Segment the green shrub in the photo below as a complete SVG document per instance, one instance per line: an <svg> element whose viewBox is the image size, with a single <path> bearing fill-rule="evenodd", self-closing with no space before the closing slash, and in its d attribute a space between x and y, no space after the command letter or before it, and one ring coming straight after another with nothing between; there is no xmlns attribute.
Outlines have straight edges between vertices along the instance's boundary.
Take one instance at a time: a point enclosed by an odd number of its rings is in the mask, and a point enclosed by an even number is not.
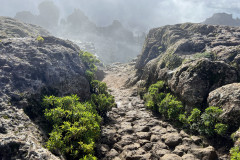
<svg viewBox="0 0 240 160"><path fill-rule="evenodd" d="M93 94L91 96L91 104L95 107L99 114L100 115L103 117L106 117L106 113L112 109L112 107L116 106L116 104L113 96L111 95L107 92L107 88L106 83L98 81L99 80L93 80L91 83L91 89Z"/></svg>
<svg viewBox="0 0 240 160"><path fill-rule="evenodd" d="M86 70L85 73L86 77L89 82L93 81L95 76L95 73L89 70Z"/></svg>
<svg viewBox="0 0 240 160"><path fill-rule="evenodd" d="M83 157L85 158L81 158L80 160L96 160L98 159L94 156L90 154L87 155Z"/></svg>
<svg viewBox="0 0 240 160"><path fill-rule="evenodd" d="M77 159L82 158L86 155L92 154L94 153L95 141L100 135L100 127L101 117L97 113L94 107L89 103L80 103L79 98L75 95L70 96L62 97L56 97L52 96L43 98L43 104L46 108L45 113L45 117L51 122L53 126L53 130L50 134L49 133L50 137L45 146L50 150L54 152L60 152L64 154L67 158L72 159Z"/></svg>
<svg viewBox="0 0 240 160"><path fill-rule="evenodd" d="M220 135L225 135L227 131L228 127L228 125L220 123L218 123L215 125L215 129L214 129L217 134Z"/></svg>
<svg viewBox="0 0 240 160"><path fill-rule="evenodd" d="M214 134L215 133L216 133L214 129L216 124L220 121L219 118L220 114L223 112L220 108L212 106L211 106L207 108L206 108L204 113L201 116L201 126L199 130L200 133L205 134L209 136L213 136Z"/></svg>
<svg viewBox="0 0 240 160"><path fill-rule="evenodd" d="M195 108L191 111L191 112L190 116L187 118L187 122L190 126L190 129L196 131L198 131L201 124L199 123L201 118L201 111L199 109Z"/></svg>
<svg viewBox="0 0 240 160"><path fill-rule="evenodd" d="M231 160L240 160L240 151L239 147L236 146L236 147L231 148L230 152L231 158Z"/></svg>
<svg viewBox="0 0 240 160"><path fill-rule="evenodd" d="M114 99L114 97L110 95L102 94L97 94L99 95L93 94L92 93L91 99L92 105L95 106L95 107L98 112L98 114L102 116L102 117L106 117L107 112L111 110L112 108L112 107L116 106Z"/></svg>
<svg viewBox="0 0 240 160"><path fill-rule="evenodd" d="M183 108L183 106L181 102L181 101L176 100L176 97L175 97L169 93L168 93L163 100L159 103L158 104L159 113L160 113L165 117L171 120L179 120L179 115L180 115Z"/></svg>
<svg viewBox="0 0 240 160"><path fill-rule="evenodd" d="M145 104L147 108L159 113L165 118L174 121L178 122L177 121L181 122L183 127L186 128L190 129L190 131L197 132L203 135L209 136L213 136L217 134L222 136L227 132L228 126L228 125L221 123L221 121L219 117L223 110L217 107L208 107L202 114L199 109L195 108L190 112L189 116L186 111L184 114L184 107L180 100L179 102L176 97L175 97L169 93L166 93L167 89L166 84L162 81L160 81L155 84L151 85L148 89L148 94L147 92L144 96Z"/></svg>
<svg viewBox="0 0 240 160"><path fill-rule="evenodd" d="M92 54L88 52L80 51L79 55L82 61L85 65L87 68L85 72L85 74L87 78L90 83L95 79L95 72L97 71L97 67L96 64L101 62L97 59L97 57Z"/></svg>
<svg viewBox="0 0 240 160"><path fill-rule="evenodd" d="M36 39L39 43L43 43L44 42L44 38L40 36L39 35Z"/></svg>
<svg viewBox="0 0 240 160"><path fill-rule="evenodd" d="M145 104L147 107L147 108L156 112L158 112L158 106L157 104L161 102L165 97L166 96L164 92L166 89L165 83L163 81L159 81L156 83L151 85L148 89L148 93L146 93L143 97L144 101L145 99Z"/></svg>
<svg viewBox="0 0 240 160"><path fill-rule="evenodd" d="M106 83L98 81L99 80L94 80L90 82L91 86L91 89L92 93L99 94L106 94L107 95L108 94L107 90L107 86Z"/></svg>
<svg viewBox="0 0 240 160"><path fill-rule="evenodd" d="M100 63L100 62L97 58L97 57L92 54L88 52L80 51L80 54L79 55L82 61L88 68L91 72L96 72L97 70L97 68L95 64Z"/></svg>

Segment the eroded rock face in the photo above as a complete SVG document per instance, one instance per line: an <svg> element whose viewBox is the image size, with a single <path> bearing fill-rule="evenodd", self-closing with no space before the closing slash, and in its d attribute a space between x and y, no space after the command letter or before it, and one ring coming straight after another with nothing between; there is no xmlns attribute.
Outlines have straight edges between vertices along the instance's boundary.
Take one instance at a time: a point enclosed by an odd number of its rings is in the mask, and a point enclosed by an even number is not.
<svg viewBox="0 0 240 160"><path fill-rule="evenodd" d="M159 80L165 80L170 87L171 91L175 94L189 106L199 106L206 105L209 92L221 86L239 81L239 73L240 37L239 39L240 32L239 28L224 26L219 26L185 23L157 28L150 30L144 45L142 52L137 61L135 67L137 70L134 76L130 78L127 85L131 85L143 80L147 86Z"/></svg>
<svg viewBox="0 0 240 160"><path fill-rule="evenodd" d="M85 77L85 66L82 62L78 54L80 49L75 45L69 41L65 41L54 37L45 36L43 42L38 41L34 38L29 37L23 38L13 38L1 39L0 46L0 156L2 160L9 159L59 159L43 147L43 142L46 140L43 132L26 114L34 111L40 115L41 106L39 105L32 109L33 103L27 100L31 99L34 103L37 100L41 100L41 94L53 94L57 96L62 96L72 94L76 94L83 98L87 98L90 94L89 83ZM17 25L18 21L6 18L4 21L10 25ZM15 36L18 37L23 37L20 35L10 33L7 37ZM32 114L32 118L34 119L36 115ZM0 28L3 29L2 25Z"/></svg>
<svg viewBox="0 0 240 160"><path fill-rule="evenodd" d="M240 121L240 83L231 83L233 84L226 85L219 88L209 93L208 100L209 107L210 106L218 106L222 108L223 109L223 113L221 116L222 119L225 123L239 127Z"/></svg>

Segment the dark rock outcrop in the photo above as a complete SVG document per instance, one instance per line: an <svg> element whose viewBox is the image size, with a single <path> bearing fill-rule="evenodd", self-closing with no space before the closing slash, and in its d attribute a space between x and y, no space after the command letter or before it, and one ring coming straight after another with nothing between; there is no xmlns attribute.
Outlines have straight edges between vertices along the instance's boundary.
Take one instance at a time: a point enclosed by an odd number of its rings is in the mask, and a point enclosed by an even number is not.
<svg viewBox="0 0 240 160"><path fill-rule="evenodd" d="M157 28L150 30L142 50L142 53L139 57L135 66L137 70L135 75L129 79L127 85L131 85L141 80L147 85L154 83L158 80L162 80L166 81L172 92L177 95L189 106L206 106L209 92L221 86L239 81L239 71L240 39L240 30L239 28L224 26L219 26L185 23Z"/></svg>
<svg viewBox="0 0 240 160"><path fill-rule="evenodd" d="M85 76L85 71L86 67L83 63L78 54L80 49L70 41L66 41L50 36L43 36L44 41L39 41L27 35L21 35L17 33L8 32L8 29L12 30L12 28L25 27L27 33L29 32L36 35L41 34L41 29L35 27L31 25L24 24L15 20L1 17L1 25L0 30L4 30L7 34L5 39L1 39L0 46L0 130L0 156L2 160L9 159L59 159L42 146L45 138L44 133L31 119L36 119L41 113L41 105L33 105L33 103L40 99L45 94L53 94L57 96L62 96L72 94L76 94L83 98L87 98L90 94L89 83ZM8 38L10 37L18 37L16 38ZM13 26L9 28L8 26Z"/></svg>
<svg viewBox="0 0 240 160"><path fill-rule="evenodd" d="M0 40L6 38L11 38L15 37L16 38L31 37L35 37L39 35L45 36L50 35L50 33L42 28L38 26L30 24L27 24L17 20L11 18L3 17L0 16Z"/></svg>
<svg viewBox="0 0 240 160"><path fill-rule="evenodd" d="M226 84L232 83L237 81L237 73L235 69L229 65L225 63L217 61L210 61L206 59L203 59L195 61L183 65L174 73L172 77L168 82L169 85L171 89L174 93L178 95L187 102L188 105L195 106L205 106L207 105L202 102L206 102L209 92L222 86ZM216 105L214 106L218 106L220 105Z"/></svg>
<svg viewBox="0 0 240 160"><path fill-rule="evenodd" d="M240 26L240 20L239 18L235 19L233 19L232 14L222 13L216 13L211 17L206 19L203 23L203 24L218 25L236 26Z"/></svg>
<svg viewBox="0 0 240 160"><path fill-rule="evenodd" d="M236 126L239 127L240 121L240 83L231 83L233 84L226 85L219 88L209 93L208 100L209 107L210 106L218 106L222 108L223 109L223 113L221 116L222 120L226 123L232 126Z"/></svg>

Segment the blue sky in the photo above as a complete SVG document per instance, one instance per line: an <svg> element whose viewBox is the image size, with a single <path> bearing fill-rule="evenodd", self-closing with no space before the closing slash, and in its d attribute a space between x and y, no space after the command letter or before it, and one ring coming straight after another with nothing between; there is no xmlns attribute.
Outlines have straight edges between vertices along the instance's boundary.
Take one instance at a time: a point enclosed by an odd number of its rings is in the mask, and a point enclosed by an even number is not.
<svg viewBox="0 0 240 160"><path fill-rule="evenodd" d="M144 26L148 28L161 26L162 25L179 23L186 22L200 22L211 16L213 13L220 12L225 12L233 14L234 17L240 17L240 0L51 0L61 9L61 16L65 17L71 13L74 8L78 8L82 10L92 21L102 26L110 24L113 20L117 19L121 21L126 25L135 25ZM37 7L40 2L45 0L0 0L0 16L9 16L13 17L17 12L25 10L33 12L34 14L38 14L38 10Z"/></svg>

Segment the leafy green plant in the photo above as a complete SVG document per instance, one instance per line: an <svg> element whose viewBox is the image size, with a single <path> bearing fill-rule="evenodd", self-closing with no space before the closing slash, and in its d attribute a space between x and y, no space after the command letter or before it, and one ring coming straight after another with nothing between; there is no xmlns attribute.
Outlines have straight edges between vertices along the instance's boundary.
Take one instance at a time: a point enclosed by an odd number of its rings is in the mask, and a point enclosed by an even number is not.
<svg viewBox="0 0 240 160"><path fill-rule="evenodd" d="M240 150L238 146L231 148L230 153L231 157L231 160L240 160Z"/></svg>
<svg viewBox="0 0 240 160"><path fill-rule="evenodd" d="M43 43L44 42L44 38L40 36L39 35L36 39L39 43Z"/></svg>
<svg viewBox="0 0 240 160"><path fill-rule="evenodd" d="M97 113L94 107L89 103L80 103L79 98L76 95L61 97L50 96L43 99L43 104L46 108L45 112L45 116L53 125L53 129L51 133L50 132L50 137L45 146L50 150L57 153L60 152L64 154L67 158L71 159L75 159L84 158L85 155L90 157L94 153L95 141L100 135L100 127L101 117Z"/></svg>
<svg viewBox="0 0 240 160"><path fill-rule="evenodd" d="M228 125L220 123L218 123L215 125L215 129L214 129L217 134L220 135L225 135L227 131L228 127Z"/></svg>
<svg viewBox="0 0 240 160"><path fill-rule="evenodd" d="M98 81L99 80L93 80L91 83L91 90L93 94L91 96L91 104L95 107L98 112L98 114L102 116L102 117L106 117L106 113L112 109L112 107L116 106L115 102L114 97L107 92L107 88L106 83Z"/></svg>
<svg viewBox="0 0 240 160"><path fill-rule="evenodd" d="M97 70L97 66L95 65L101 62L97 59L97 57L92 54L88 52L80 51L79 55L82 61L85 65L87 68L85 72L85 74L87 78L89 81L90 82L94 80L95 78L95 73Z"/></svg>
<svg viewBox="0 0 240 160"><path fill-rule="evenodd" d="M81 160L97 160L97 158L91 154L87 154L89 155L84 156L84 158L79 159Z"/></svg>
<svg viewBox="0 0 240 160"><path fill-rule="evenodd" d="M147 107L147 108L152 110L158 112L158 106L157 104L161 102L165 97L166 96L164 92L165 89L166 91L165 83L163 81L159 81L156 83L151 85L148 89L148 93L145 94L143 98L145 100L145 104Z"/></svg>
<svg viewBox="0 0 240 160"><path fill-rule="evenodd" d="M95 107L98 112L98 114L105 118L108 111L109 111L113 108L112 107L116 106L114 99L114 97L110 95L102 94L97 94L99 95L93 94L92 93L91 99L92 105L95 106Z"/></svg>
<svg viewBox="0 0 240 160"><path fill-rule="evenodd" d="M155 84L153 84L148 88L148 92L144 96L145 104L147 108L159 113L165 118L176 122L176 121L181 122L183 127L186 128L190 129L190 131L197 132L203 135L209 136L213 136L217 134L223 136L227 133L228 125L221 123L221 121L219 117L222 112L223 112L221 108L211 106L211 107L206 108L204 112L201 112L199 109L195 108L191 111L189 115L188 114L188 113L184 111L184 107L180 100L179 102L176 97L175 97L169 93L165 93L167 92L167 88L164 82L160 81Z"/></svg>
<svg viewBox="0 0 240 160"><path fill-rule="evenodd" d="M106 83L98 81L99 80L94 80L90 82L91 86L92 93L99 94L108 94L107 90L107 86Z"/></svg>
<svg viewBox="0 0 240 160"><path fill-rule="evenodd" d="M201 116L201 124L202 124L199 130L200 133L205 134L209 136L213 136L215 132L214 129L216 124L220 121L219 118L220 114L223 112L220 108L212 106L211 106L207 108L206 108L204 113Z"/></svg>
<svg viewBox="0 0 240 160"><path fill-rule="evenodd" d="M172 120L178 120L179 114L181 114L181 113L183 106L181 102L175 99L177 98L173 96L169 93L167 94L164 92L168 89L163 81L159 81L156 83L151 85L148 89L148 93L144 95L145 104L147 107L147 108L159 113L166 118Z"/></svg>
<svg viewBox="0 0 240 160"><path fill-rule="evenodd" d="M83 63L87 66L90 71L95 72L97 69L96 65L94 65L101 62L97 59L97 57L92 54L88 52L80 51L79 55Z"/></svg>
<svg viewBox="0 0 240 160"><path fill-rule="evenodd" d="M198 131L201 124L199 123L201 118L201 111L199 109L195 108L194 108L191 112L190 116L187 118L187 122L189 126L190 124L190 129L196 131Z"/></svg>
<svg viewBox="0 0 240 160"><path fill-rule="evenodd" d="M180 115L183 108L183 106L181 102L181 101L176 100L176 97L175 97L169 93L168 93L163 100L159 103L158 104L159 113L160 113L165 117L171 120L179 120L179 115Z"/></svg>
<svg viewBox="0 0 240 160"><path fill-rule="evenodd" d="M222 112L222 111L220 108L211 106L211 107L206 108L205 110L206 111L201 114L201 112L199 109L195 108L191 111L191 114L187 117L186 113L182 115L179 117L179 121L183 123L185 126L189 126L190 130L199 132L201 134L209 136L213 136L216 134L220 135L222 136L226 134L228 127L228 125L221 123L219 117Z"/></svg>

